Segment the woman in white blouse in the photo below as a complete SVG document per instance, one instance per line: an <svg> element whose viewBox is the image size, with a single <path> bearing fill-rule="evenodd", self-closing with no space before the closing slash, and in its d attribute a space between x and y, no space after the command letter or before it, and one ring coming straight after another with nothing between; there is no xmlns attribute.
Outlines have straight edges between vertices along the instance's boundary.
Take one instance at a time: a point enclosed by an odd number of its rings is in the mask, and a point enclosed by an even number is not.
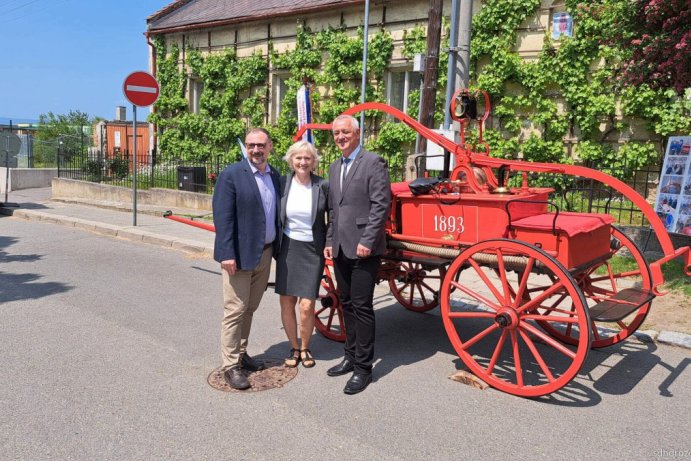
<svg viewBox="0 0 691 461"><path fill-rule="evenodd" d="M316 364L309 348L309 343L314 327L315 303L318 293L324 265L323 249L326 237L326 214L328 207L328 181L312 173L317 167L320 158L315 147L306 141L298 141L289 148L284 158L292 171L281 178L281 216L283 231L280 242L280 252L277 260L275 292L280 295L281 315L283 325L291 347L289 355L285 360L285 366L296 367L301 361L304 367L310 368ZM300 307L300 326L298 339L298 326L295 308L298 303Z"/></svg>

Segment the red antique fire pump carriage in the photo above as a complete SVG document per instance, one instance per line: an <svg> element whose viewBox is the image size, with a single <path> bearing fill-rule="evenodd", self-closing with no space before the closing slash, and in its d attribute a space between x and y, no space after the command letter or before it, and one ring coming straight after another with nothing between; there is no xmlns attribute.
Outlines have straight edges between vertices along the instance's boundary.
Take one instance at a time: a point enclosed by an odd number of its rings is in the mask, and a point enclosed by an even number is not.
<svg viewBox="0 0 691 461"><path fill-rule="evenodd" d="M379 271L379 280L387 281L394 297L404 308L421 313L439 306L448 338L463 362L475 375L493 387L518 396L533 397L555 392L570 382L582 367L590 349L616 344L634 333L644 320L663 280L661 265L682 256L688 276L690 268L689 246L675 250L663 225L649 204L630 186L599 171L579 166L527 162L489 157L489 146L482 139L482 126L489 114L489 98L484 94L484 114L477 121L480 149L466 144L465 138L474 95L462 90L453 98L452 114L461 124L461 143L455 143L425 127L402 112L382 103L366 103L354 106L343 113L352 115L364 110L380 110L408 125L429 141L435 143L453 156L456 165L445 180L427 182L427 193L412 192L407 183L392 184L393 201L387 226L388 250ZM613 225L614 219L609 214L560 212L548 199L554 188L529 186L528 172L585 177L611 187L636 205L650 222L665 255L650 264L632 240ZM341 308L331 264L326 264L316 316L317 330L331 340L345 341ZM505 187L504 180L510 172L519 173L522 183L517 187ZM304 125L294 138L298 140L306 129L331 129L329 124ZM621 269L612 263L614 256L624 256L634 262ZM213 230L212 226L173 216L167 217Z"/></svg>

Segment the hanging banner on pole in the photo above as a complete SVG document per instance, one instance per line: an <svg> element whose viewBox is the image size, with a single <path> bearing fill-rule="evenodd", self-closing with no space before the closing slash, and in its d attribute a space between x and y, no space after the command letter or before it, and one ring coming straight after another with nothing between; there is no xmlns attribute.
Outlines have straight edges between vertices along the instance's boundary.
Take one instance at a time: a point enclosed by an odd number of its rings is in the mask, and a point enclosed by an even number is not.
<svg viewBox="0 0 691 461"><path fill-rule="evenodd" d="M302 85L298 90L297 97L298 130L304 125L312 122L311 103L309 89L309 85ZM310 143L313 143L312 131L308 129L303 135L302 139Z"/></svg>

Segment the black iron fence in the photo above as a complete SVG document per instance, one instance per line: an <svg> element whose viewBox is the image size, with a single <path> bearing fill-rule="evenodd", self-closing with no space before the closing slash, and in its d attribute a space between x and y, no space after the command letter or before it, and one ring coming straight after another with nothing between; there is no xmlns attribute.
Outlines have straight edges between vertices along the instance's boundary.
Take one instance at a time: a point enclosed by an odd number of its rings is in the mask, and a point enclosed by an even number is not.
<svg viewBox="0 0 691 461"><path fill-rule="evenodd" d="M201 162L177 161L155 162L155 155L137 155L136 166L133 166L132 157L128 152L108 158L103 158L99 156L92 156L71 152L67 152L59 155L58 168L58 177L96 182L125 187L131 187L134 179L134 168L136 168L137 187L142 189L157 188L173 189L204 193L212 193L217 176L226 165L221 163L220 155L213 161Z"/></svg>
<svg viewBox="0 0 691 461"><path fill-rule="evenodd" d="M548 187L556 189L550 196L550 202L561 211L572 211L586 213L603 213L610 214L621 225L646 226L650 223L635 204L611 187L592 179L561 174L541 173L531 173L527 175L530 187ZM602 168L595 164L585 164L584 166L597 170L614 177L619 178L643 197L652 205L654 204L661 171L661 165L652 165L636 170L629 169L625 166L618 170ZM512 172L506 179L507 185L517 187L521 185L523 175L519 172ZM424 157L417 157L415 163L416 171L422 171L421 162ZM440 171L430 171L428 175L433 176L439 175Z"/></svg>
<svg viewBox="0 0 691 461"><path fill-rule="evenodd" d="M155 155L138 155L136 170L138 188L147 189L155 187L205 193L212 193L218 175L230 163L222 161L222 156L217 156L213 161L199 162L168 160L164 162L158 162ZM80 153L76 151L62 151L56 154L57 158L58 176L64 178L104 183L131 188L133 179L132 157L126 150L122 155L106 158ZM327 153L322 156L316 173L327 177L329 164L339 158L339 154ZM272 157L271 164L284 175L289 169L288 165L281 160ZM403 180L405 173L403 168L390 168L391 180L398 181Z"/></svg>
<svg viewBox="0 0 691 461"><path fill-rule="evenodd" d="M594 213L609 213L621 224L643 226L649 224L639 209L619 192L606 185L591 179L557 174L529 174L529 185L551 187L556 190L549 199L561 210ZM201 162L175 161L155 162L155 155L138 156L136 167L138 188L147 189L155 187L203 193L212 193L218 175L228 165L219 154L213 161ZM58 152L58 177L74 179L127 187L132 187L133 171L131 156L126 152L121 156L105 159L78 152L62 150ZM634 189L650 203L654 203L660 172L660 166L651 166L640 170L627 172L600 170L615 177L626 176L625 182ZM340 157L338 153L327 150L322 156L317 172L322 176L328 175L328 166ZM401 181L405 178L404 166L389 168L392 182ZM271 163L283 173L288 171L287 163L273 158ZM521 174L517 172L508 178L509 185L520 186Z"/></svg>

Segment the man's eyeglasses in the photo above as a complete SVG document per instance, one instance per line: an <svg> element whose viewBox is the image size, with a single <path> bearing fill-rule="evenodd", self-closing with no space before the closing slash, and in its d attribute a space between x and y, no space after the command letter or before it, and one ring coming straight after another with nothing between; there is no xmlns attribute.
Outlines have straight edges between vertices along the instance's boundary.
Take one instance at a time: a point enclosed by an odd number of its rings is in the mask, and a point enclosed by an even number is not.
<svg viewBox="0 0 691 461"><path fill-rule="evenodd" d="M267 144L265 143L249 143L245 146L249 149L257 148L259 149L263 149L265 148Z"/></svg>

